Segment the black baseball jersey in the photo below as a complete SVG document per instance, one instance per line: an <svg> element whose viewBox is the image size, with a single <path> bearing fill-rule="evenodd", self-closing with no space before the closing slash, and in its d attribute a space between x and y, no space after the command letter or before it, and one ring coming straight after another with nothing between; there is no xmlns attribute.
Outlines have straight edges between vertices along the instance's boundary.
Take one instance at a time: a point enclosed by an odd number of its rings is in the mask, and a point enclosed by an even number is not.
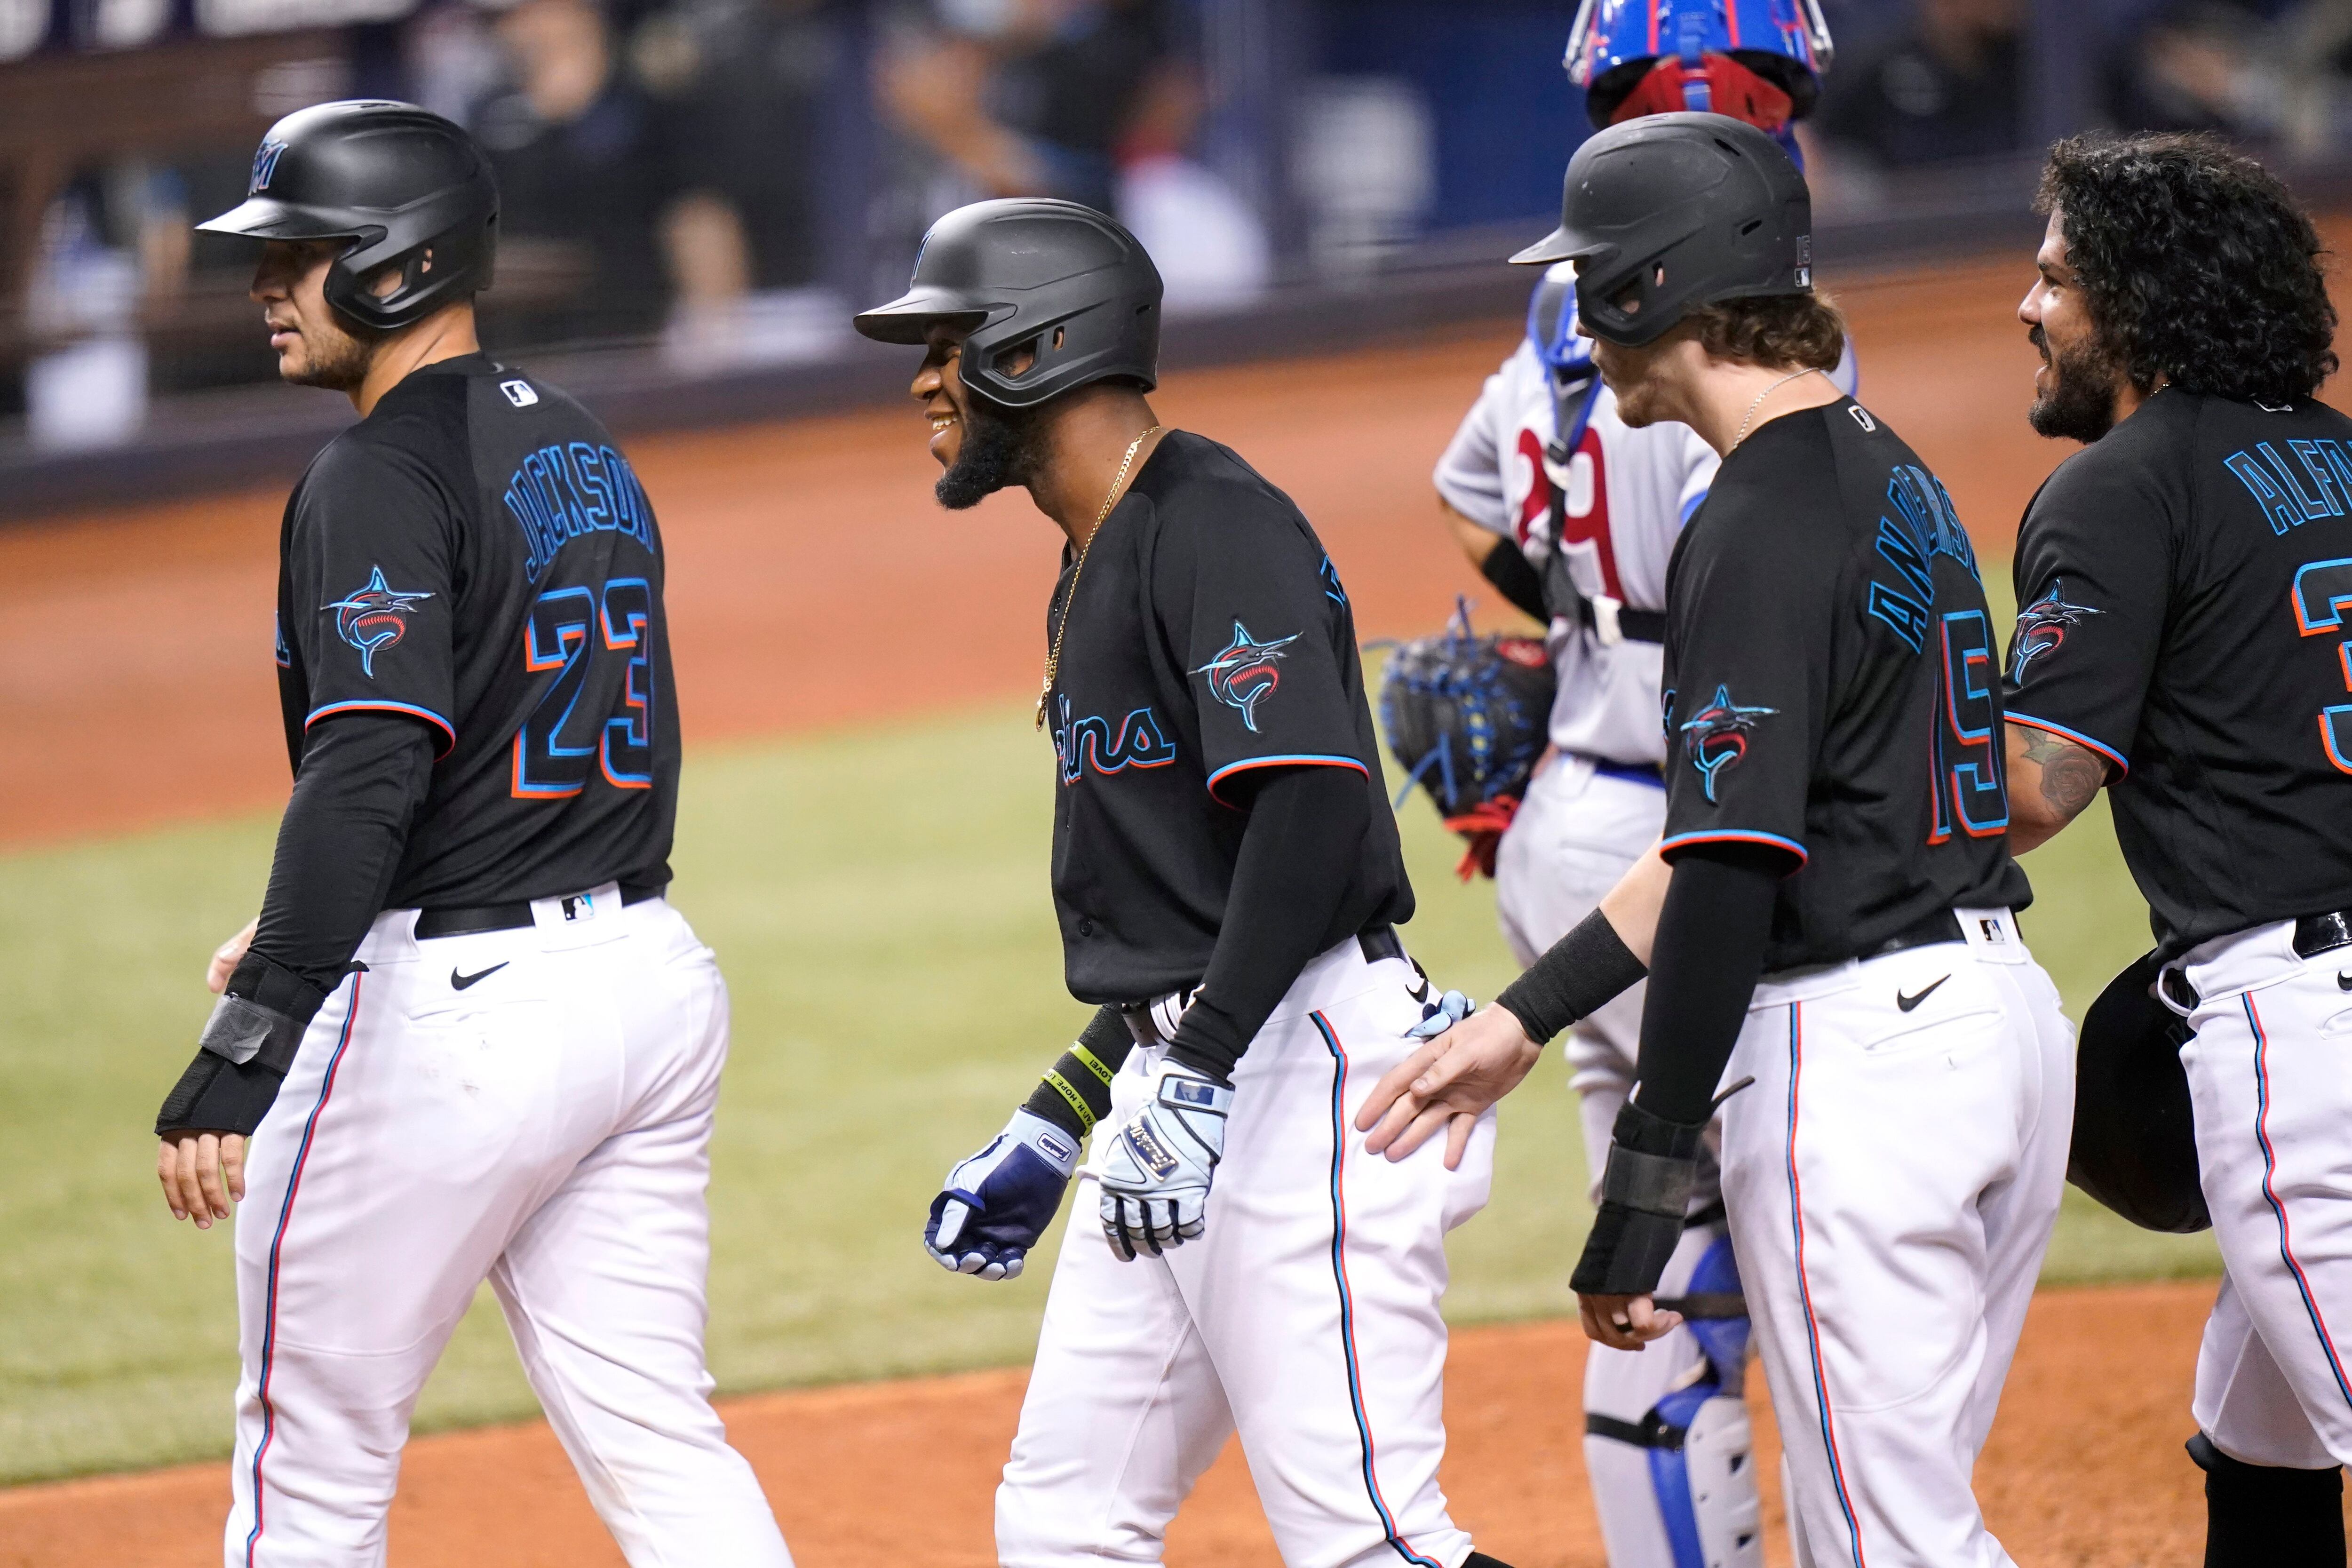
<svg viewBox="0 0 2352 1568"><path fill-rule="evenodd" d="M1669 566L1665 710L1669 806L1664 853L1710 842L1754 842L1785 850L1801 864L1781 885L1766 960L1767 972L1860 956L1949 908L2024 907L2031 889L2008 852L1997 646L1970 542L1942 485L1902 439L1851 398L1769 420L1725 458L1708 497L1681 536Z"/></svg>
<svg viewBox="0 0 2352 1568"><path fill-rule="evenodd" d="M2107 759L2117 838L2168 957L2213 936L2352 904L2352 420L2315 400L2276 409L2168 389L2058 468L2032 501L2021 528L2014 571L2020 613L2005 666L2008 720L2077 742Z"/></svg>
<svg viewBox="0 0 2352 1568"><path fill-rule="evenodd" d="M412 373L315 458L290 497L281 531L278 663L287 744L299 772L305 730L346 712L371 710L409 714L436 731L437 754L428 797L411 827L384 908L471 906L561 894L614 880L650 885L667 881L679 761L678 728L663 612L663 562L654 513L632 468L598 421L557 390L475 353Z"/></svg>
<svg viewBox="0 0 2352 1568"><path fill-rule="evenodd" d="M1201 981L1222 925L1247 814L1232 804L1232 787L1252 769L1310 764L1353 770L1376 805L1360 861L1320 949L1373 925L1408 920L1413 902L1385 792L1347 592L1307 521L1286 497L1222 445L1180 430L1166 435L1096 537L1077 582L1048 710L1058 764L1052 882L1071 994L1086 1002L1137 1002ZM1066 559L1052 604L1069 598L1075 563ZM1059 616L1048 609L1048 646Z"/></svg>

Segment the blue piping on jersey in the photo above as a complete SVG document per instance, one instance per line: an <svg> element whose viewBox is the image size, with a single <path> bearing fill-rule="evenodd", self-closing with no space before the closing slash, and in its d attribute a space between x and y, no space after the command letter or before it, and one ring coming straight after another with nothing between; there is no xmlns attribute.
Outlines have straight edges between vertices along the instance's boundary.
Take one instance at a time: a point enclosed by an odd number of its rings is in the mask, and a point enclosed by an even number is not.
<svg viewBox="0 0 2352 1568"><path fill-rule="evenodd" d="M1680 510L1680 521L1686 526L1692 517L1707 498L1710 490L1701 490L1684 502Z"/></svg>
<svg viewBox="0 0 2352 1568"><path fill-rule="evenodd" d="M1343 767L1352 769L1369 777L1369 770L1360 760L1349 756L1320 754L1286 754L1240 760L1227 764L1212 773L1206 781L1206 789L1220 805L1231 805L1216 795L1218 784L1229 775L1237 772L1262 767L1296 765Z"/></svg>
<svg viewBox="0 0 2352 1568"><path fill-rule="evenodd" d="M1780 836L1759 831L1743 830L1718 830L1686 833L1664 839L1658 847L1661 854L1696 844L1727 842L1755 843L1787 850L1797 856L1801 867L1809 858L1807 850L1801 843Z"/></svg>
<svg viewBox="0 0 2352 1568"><path fill-rule="evenodd" d="M2129 763L2124 755L2089 736L2054 722L2014 711L2003 714L2007 721L2045 731L2090 749L2111 762L2125 773L2128 774Z"/></svg>
<svg viewBox="0 0 2352 1568"><path fill-rule="evenodd" d="M448 744L436 752L436 761L446 757L454 749L457 739L453 726L438 713L419 706L384 700L351 700L324 706L312 711L304 721L305 731L320 719L343 712L373 710L401 713L425 720L447 735Z"/></svg>

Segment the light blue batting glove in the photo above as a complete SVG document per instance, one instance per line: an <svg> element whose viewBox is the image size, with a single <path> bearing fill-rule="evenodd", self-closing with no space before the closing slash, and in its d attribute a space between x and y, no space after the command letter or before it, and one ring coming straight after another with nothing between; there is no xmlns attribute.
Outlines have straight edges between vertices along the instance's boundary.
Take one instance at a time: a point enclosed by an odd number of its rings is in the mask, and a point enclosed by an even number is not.
<svg viewBox="0 0 2352 1568"><path fill-rule="evenodd" d="M1426 1040L1443 1034L1476 1010L1476 1004L1459 991L1448 990L1433 1001L1424 1001L1422 1005L1423 1019L1408 1032L1410 1037Z"/></svg>
<svg viewBox="0 0 2352 1568"><path fill-rule="evenodd" d="M1077 1162L1077 1142L1062 1129L1026 1110L1016 1110L1005 1129L983 1149L953 1168L931 1205L924 1238L928 1253L945 1268L992 1281L1019 1277L1028 1250L1034 1247L1055 1216Z"/></svg>
<svg viewBox="0 0 2352 1568"><path fill-rule="evenodd" d="M1198 1070L1165 1058L1149 1070L1150 1100L1131 1120L1105 1141L1099 1158L1100 1216L1107 1239L1118 1258L1131 1261L1139 1251L1154 1255L1201 1235L1205 1227L1205 1204L1215 1167L1222 1158L1226 1122L1235 1091Z"/></svg>

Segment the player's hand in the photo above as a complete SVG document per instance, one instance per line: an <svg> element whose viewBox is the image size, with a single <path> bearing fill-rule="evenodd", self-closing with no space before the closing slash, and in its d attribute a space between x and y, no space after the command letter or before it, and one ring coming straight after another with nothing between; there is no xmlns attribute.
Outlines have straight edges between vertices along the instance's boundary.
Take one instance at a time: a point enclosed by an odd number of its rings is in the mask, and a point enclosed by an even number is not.
<svg viewBox="0 0 2352 1568"><path fill-rule="evenodd" d="M209 1229L214 1220L229 1218L233 1203L244 1200L246 1139L238 1134L191 1131L175 1132L160 1140L157 1174L174 1220L193 1218L199 1229Z"/></svg>
<svg viewBox="0 0 2352 1568"><path fill-rule="evenodd" d="M1201 1235L1205 1227L1205 1205L1214 1169L1222 1156L1234 1089L1193 1068L1165 1058L1151 1068L1148 1079L1150 1099L1136 1115L1105 1142L1098 1156L1101 1222L1108 1241L1119 1259L1131 1261L1139 1251L1154 1255Z"/></svg>
<svg viewBox="0 0 2352 1568"><path fill-rule="evenodd" d="M1021 1109L1000 1134L984 1148L952 1169L931 1205L924 1235L927 1252L945 1268L991 1281L1016 1278L1022 1272L1027 1251L1034 1247L1057 1212L1077 1159L1076 1141L1046 1120Z"/></svg>
<svg viewBox="0 0 2352 1568"><path fill-rule="evenodd" d="M1635 1352L1683 1324L1684 1320L1679 1313L1659 1309L1651 1295L1579 1295L1580 1321L1589 1340L1610 1348Z"/></svg>
<svg viewBox="0 0 2352 1568"><path fill-rule="evenodd" d="M206 974L206 986L215 995L223 994L234 971L251 945L257 930L257 915L217 948L212 956Z"/></svg>
<svg viewBox="0 0 2352 1568"><path fill-rule="evenodd" d="M1468 1016L1420 1047L1379 1080L1355 1119L1356 1130L1368 1133L1366 1150L1400 1162L1443 1129L1448 1132L1446 1168L1458 1168L1479 1116L1524 1080L1539 1057L1541 1047L1527 1036L1517 1018L1501 1005L1491 1005Z"/></svg>

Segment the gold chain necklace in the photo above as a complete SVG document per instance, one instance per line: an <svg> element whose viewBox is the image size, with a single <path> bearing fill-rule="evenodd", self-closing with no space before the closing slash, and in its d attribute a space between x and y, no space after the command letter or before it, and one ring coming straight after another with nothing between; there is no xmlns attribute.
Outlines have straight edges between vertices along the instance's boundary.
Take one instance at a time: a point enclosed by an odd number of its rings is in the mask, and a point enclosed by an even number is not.
<svg viewBox="0 0 2352 1568"><path fill-rule="evenodd" d="M1045 726L1048 701L1056 681L1065 636L1076 588L1091 547L1122 492L1136 457L1142 444L1163 428L1156 424L1139 434L1127 449L1123 461L1085 543L1079 547L1068 593L1064 601L1045 668L1035 711L1035 728L1042 731Z"/></svg>
<svg viewBox="0 0 2352 1568"><path fill-rule="evenodd" d="M1724 453L1727 457L1743 441L1750 425L1764 400L1774 391L1805 375L1819 373L1812 367L1805 367L1782 377L1760 392L1751 403L1730 445Z"/></svg>

